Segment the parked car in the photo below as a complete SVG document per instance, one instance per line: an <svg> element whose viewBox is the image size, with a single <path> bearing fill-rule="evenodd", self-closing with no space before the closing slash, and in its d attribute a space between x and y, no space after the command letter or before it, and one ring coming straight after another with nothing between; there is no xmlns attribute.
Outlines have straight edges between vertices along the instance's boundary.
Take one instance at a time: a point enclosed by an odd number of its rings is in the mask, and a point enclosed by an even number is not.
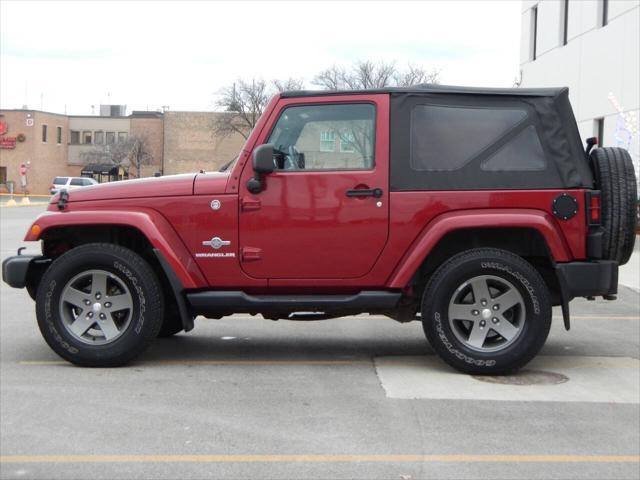
<svg viewBox="0 0 640 480"><path fill-rule="evenodd" d="M399 322L420 321L431 347L452 367L471 374L502 374L520 369L540 351L550 331L553 304L561 306L566 329L570 326L569 302L576 297L616 299L618 266L627 263L635 242L635 175L629 152L619 148L596 148L593 138L583 148L566 89L482 89L436 86L404 88L341 92L286 92L273 97L235 162L222 172L179 175L106 184L54 196L48 209L31 226L24 240L41 242L42 255L17 255L3 261L3 278L11 287L25 287L35 300L38 325L47 343L60 356L80 366L121 366L140 354L155 338L193 329L195 316L218 318L236 313L260 314L267 319L316 320L365 313L387 316Z"/></svg>
<svg viewBox="0 0 640 480"><path fill-rule="evenodd" d="M95 179L87 177L55 177L51 186L50 187L50 193L53 195L57 193L62 190L71 190L82 187L99 184Z"/></svg>

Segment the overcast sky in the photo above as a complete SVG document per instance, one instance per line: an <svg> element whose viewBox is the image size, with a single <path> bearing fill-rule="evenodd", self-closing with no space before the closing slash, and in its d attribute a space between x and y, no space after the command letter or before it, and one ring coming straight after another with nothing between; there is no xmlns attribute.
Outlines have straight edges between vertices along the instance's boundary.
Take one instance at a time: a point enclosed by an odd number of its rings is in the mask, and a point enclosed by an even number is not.
<svg viewBox="0 0 640 480"><path fill-rule="evenodd" d="M96 2L23 2L3 0L0 5L0 107L5 108L31 108L70 114L88 114L101 103L127 104L129 113L135 109L157 109L166 104L173 110L213 110L217 91L237 78L304 78L308 88L315 74L333 64L348 64L359 59L394 61L401 66L410 63L441 69L441 83L484 86L511 86L519 71L520 1L310 2L241 1L231 2Z"/></svg>

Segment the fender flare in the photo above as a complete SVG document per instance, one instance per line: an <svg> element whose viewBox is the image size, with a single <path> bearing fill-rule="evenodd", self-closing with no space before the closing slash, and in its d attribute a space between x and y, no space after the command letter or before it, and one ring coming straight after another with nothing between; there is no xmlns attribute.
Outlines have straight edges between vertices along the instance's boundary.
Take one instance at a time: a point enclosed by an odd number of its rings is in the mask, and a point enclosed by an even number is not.
<svg viewBox="0 0 640 480"><path fill-rule="evenodd" d="M60 227L102 225L125 226L137 229L145 236L153 248L161 252L178 279L184 289L202 288L207 286L205 278L181 239L166 218L155 210L147 208L137 208L133 210L113 210L103 209L56 212L45 212L36 219L23 240L28 241L37 241L50 229ZM37 225L40 229L33 229Z"/></svg>
<svg viewBox="0 0 640 480"><path fill-rule="evenodd" d="M566 241L556 225L552 216L544 211L529 209L483 209L479 210L467 210L445 213L438 216L429 222L414 241L392 274L388 283L388 288L405 288L426 257L445 235L456 230L478 228L525 228L537 230L544 239L554 262L563 262L570 261L572 257Z"/></svg>

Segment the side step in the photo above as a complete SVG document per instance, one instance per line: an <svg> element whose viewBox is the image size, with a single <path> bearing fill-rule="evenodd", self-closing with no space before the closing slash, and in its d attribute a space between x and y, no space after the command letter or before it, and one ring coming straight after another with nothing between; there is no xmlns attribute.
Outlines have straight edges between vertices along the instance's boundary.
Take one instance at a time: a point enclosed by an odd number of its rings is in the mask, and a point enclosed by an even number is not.
<svg viewBox="0 0 640 480"><path fill-rule="evenodd" d="M356 294L324 295L250 295L240 291L206 291L185 294L193 314L215 317L235 313L270 313L287 314L297 312L321 312L329 314L349 314L389 310L395 308L401 296L401 292L377 291L363 291Z"/></svg>

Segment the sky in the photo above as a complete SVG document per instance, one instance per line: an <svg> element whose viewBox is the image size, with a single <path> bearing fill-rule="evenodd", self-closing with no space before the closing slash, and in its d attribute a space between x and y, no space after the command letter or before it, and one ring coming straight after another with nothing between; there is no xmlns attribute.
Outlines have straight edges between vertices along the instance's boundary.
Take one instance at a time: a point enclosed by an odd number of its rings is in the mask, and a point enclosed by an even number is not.
<svg viewBox="0 0 640 480"><path fill-rule="evenodd" d="M240 78L285 79L291 77L304 79L306 88L314 88L312 80L317 73L335 64L348 66L359 60L395 62L399 67L413 64L440 70L442 84L511 87L519 72L520 1L384 1L368 2L258 1L213 2L197 1L126 2L122 1L47 2L1 0L0 5L0 108L29 108L67 114L89 114L101 104L127 104L127 110L156 110L166 106L173 110L213 111L219 90Z"/></svg>

